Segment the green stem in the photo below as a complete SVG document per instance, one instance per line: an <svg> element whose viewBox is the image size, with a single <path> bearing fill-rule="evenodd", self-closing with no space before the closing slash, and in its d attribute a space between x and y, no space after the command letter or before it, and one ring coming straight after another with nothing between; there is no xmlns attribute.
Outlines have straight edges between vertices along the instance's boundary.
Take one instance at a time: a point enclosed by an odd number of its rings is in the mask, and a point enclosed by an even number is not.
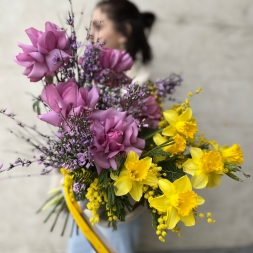
<svg viewBox="0 0 253 253"><path fill-rule="evenodd" d="M41 212L43 207L51 200L58 194L54 194L54 195L47 199L39 209L36 213L37 213Z"/></svg>
<svg viewBox="0 0 253 253"><path fill-rule="evenodd" d="M69 216L70 213L68 209L67 212L67 214L64 225L63 230L61 234L61 236L63 236L66 228Z"/></svg>
<svg viewBox="0 0 253 253"><path fill-rule="evenodd" d="M165 129L160 129L152 133L145 137L144 136L144 140L147 140L153 137L155 134L160 133Z"/></svg>
<svg viewBox="0 0 253 253"><path fill-rule="evenodd" d="M63 202L61 207L58 212L57 211L56 217L52 226L50 232L52 232L56 224L60 214L63 210L65 206L65 199L64 201L63 199L64 202Z"/></svg>
<svg viewBox="0 0 253 253"><path fill-rule="evenodd" d="M61 201L59 201L55 206L51 212L49 214L44 221L45 224L51 216L55 211L57 207L61 204Z"/></svg>

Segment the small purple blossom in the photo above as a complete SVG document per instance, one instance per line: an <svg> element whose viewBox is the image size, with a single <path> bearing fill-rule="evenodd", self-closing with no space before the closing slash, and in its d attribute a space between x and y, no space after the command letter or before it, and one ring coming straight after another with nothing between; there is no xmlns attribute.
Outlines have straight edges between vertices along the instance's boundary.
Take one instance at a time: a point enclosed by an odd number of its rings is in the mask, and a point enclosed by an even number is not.
<svg viewBox="0 0 253 253"><path fill-rule="evenodd" d="M52 60L54 65L61 61L61 58L59 52L56 52L54 55L54 56Z"/></svg>
<svg viewBox="0 0 253 253"><path fill-rule="evenodd" d="M73 192L77 194L81 192L83 190L85 190L86 186L85 184L77 182L76 181L73 185Z"/></svg>

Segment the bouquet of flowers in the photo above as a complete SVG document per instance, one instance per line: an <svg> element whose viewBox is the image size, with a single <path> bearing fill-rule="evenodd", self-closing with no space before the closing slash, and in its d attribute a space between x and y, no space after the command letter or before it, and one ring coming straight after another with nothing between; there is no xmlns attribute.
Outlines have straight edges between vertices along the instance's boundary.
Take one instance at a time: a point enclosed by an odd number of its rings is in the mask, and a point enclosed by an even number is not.
<svg viewBox="0 0 253 253"><path fill-rule="evenodd" d="M0 112L16 121L21 128L35 132L39 139L22 136L34 149L37 158L33 161L19 158L5 170L10 170L17 166L28 166L34 161L43 166L42 174L47 174L53 169L60 169L64 179L63 184L65 199L56 192L49 204L55 203L53 211L62 210L67 206L74 217L80 214L76 201L87 200L87 208L91 213L90 224L95 225L100 219L99 210L104 210L108 224L116 229L118 221L124 222L127 213L132 211L139 205L144 205L149 209L152 222L160 241L164 241L168 229L181 235L178 224L180 220L186 227L196 225L198 207L206 201L194 190L217 187L225 175L240 182L235 172L242 172L243 154L239 145L221 146L214 141L207 140L202 134L198 135L198 126L190 105L191 91L186 100L180 104L176 104L163 111L162 101L173 93L175 87L181 85L182 77L173 74L168 78L154 82L148 81L143 84L134 83L124 72L130 69L133 63L131 57L125 52L106 48L106 42L94 41L85 45L77 40L74 24L74 16L71 12L67 21L69 29L65 30L50 22L46 22L44 32L29 27L26 32L31 41L31 45L19 44L23 52L15 56L15 61L25 68L24 74L33 82L43 81L44 87L41 94L35 101L33 106L39 114L37 118L55 127L54 135L46 135L35 128L19 122L13 114L8 114L5 109ZM42 115L40 105L45 106L46 112ZM208 222L215 222L208 213ZM201 88L195 92L200 93Z"/></svg>

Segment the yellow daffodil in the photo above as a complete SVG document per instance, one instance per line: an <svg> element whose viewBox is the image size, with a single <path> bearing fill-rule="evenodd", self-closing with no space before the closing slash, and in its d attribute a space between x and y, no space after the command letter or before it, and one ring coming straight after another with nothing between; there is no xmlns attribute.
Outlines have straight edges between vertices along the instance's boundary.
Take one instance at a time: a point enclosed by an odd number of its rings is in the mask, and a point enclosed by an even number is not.
<svg viewBox="0 0 253 253"><path fill-rule="evenodd" d="M186 147L186 141L183 137L178 134L177 134L171 139L175 142L174 143L163 148L164 151L173 154L178 154L183 153ZM160 134L155 134L153 138L153 139L157 146L158 146L164 143L168 140Z"/></svg>
<svg viewBox="0 0 253 253"><path fill-rule="evenodd" d="M193 119L192 118L192 112L191 108L187 108L180 116L176 111L172 110L168 110L163 113L164 116L167 121L170 125L163 130L162 134L166 136L174 136L178 133L184 135L186 139L187 138L193 138L195 134L197 131L197 126Z"/></svg>
<svg viewBox="0 0 253 253"><path fill-rule="evenodd" d="M192 159L188 159L182 166L183 166L184 173L185 172L193 176L192 179L192 184L194 188L199 189L206 187L210 188L215 187L219 185L221 180L221 175L224 174L224 165L220 153L216 151L209 151L208 153L204 153L200 148L193 148L195 147L189 149L192 157Z"/></svg>
<svg viewBox="0 0 253 253"><path fill-rule="evenodd" d="M218 145L215 141L209 141L209 142L213 147L215 150L220 152L222 157L224 161L231 163L234 163L241 164L244 162L243 153L239 145L238 144L234 144L230 147L228 146L224 146L222 147Z"/></svg>
<svg viewBox="0 0 253 253"><path fill-rule="evenodd" d="M142 196L143 192L143 184L154 186L158 184L158 180L156 176L150 170L152 163L152 158L146 157L140 161L138 155L134 151L130 151L127 156L126 163L125 161L124 167L120 173L119 177L111 176L113 180L115 180L114 186L116 187L115 194L118 196L127 195L125 194L129 193L135 201L139 201Z"/></svg>
<svg viewBox="0 0 253 253"><path fill-rule="evenodd" d="M187 226L191 226L195 225L195 217L192 210L197 209L198 205L202 205L205 201L202 197L198 196L193 190L192 192L192 186L190 181L187 176L183 176L172 183L166 179L159 179L159 187L163 193L163 195L149 200L150 206L156 209L161 212L167 212L167 217L166 224L168 229L173 229L177 224L180 220Z"/></svg>

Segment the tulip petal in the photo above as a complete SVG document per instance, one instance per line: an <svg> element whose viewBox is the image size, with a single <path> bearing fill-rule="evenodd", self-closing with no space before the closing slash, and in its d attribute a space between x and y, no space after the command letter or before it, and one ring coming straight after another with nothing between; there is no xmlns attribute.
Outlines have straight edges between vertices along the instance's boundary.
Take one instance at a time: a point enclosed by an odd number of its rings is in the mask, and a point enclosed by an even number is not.
<svg viewBox="0 0 253 253"><path fill-rule="evenodd" d="M38 78L42 79L45 75L47 73L48 69L46 65L46 64L38 62L36 62L35 61L34 66L28 77L31 78Z"/></svg>
<svg viewBox="0 0 253 253"><path fill-rule="evenodd" d="M192 186L197 189L201 189L205 187L206 187L206 186L208 182L208 176L204 173L200 171L196 172L194 176L192 178Z"/></svg>
<svg viewBox="0 0 253 253"><path fill-rule="evenodd" d="M170 206L167 211L167 220L166 222L169 230L170 229L176 228L175 227L180 219L180 215L179 217L177 210L174 207Z"/></svg>
<svg viewBox="0 0 253 253"><path fill-rule="evenodd" d="M170 196L176 193L176 190L175 185L168 180L166 179L160 179L158 185L159 183L159 187L168 199L169 198L172 197Z"/></svg>
<svg viewBox="0 0 253 253"><path fill-rule="evenodd" d="M139 201L141 198L143 193L142 188L142 184L138 183L140 182L132 181L132 187L129 193L130 193L130 194L135 201Z"/></svg>
<svg viewBox="0 0 253 253"><path fill-rule="evenodd" d="M181 216L180 219L184 224L186 226L194 226L196 221L195 220L195 216L194 218L193 212L189 212L191 213L187 216Z"/></svg>
<svg viewBox="0 0 253 253"><path fill-rule="evenodd" d="M48 123L54 126L60 126L60 125L63 120L62 118L59 114L54 111L50 111L50 112L40 115L38 115L38 117L39 119Z"/></svg>
<svg viewBox="0 0 253 253"><path fill-rule="evenodd" d="M89 90L88 97L89 107L93 109L93 107L94 109L99 99L99 93L98 88L94 86L90 91Z"/></svg>
<svg viewBox="0 0 253 253"><path fill-rule="evenodd" d="M44 56L38 52L32 52L28 54L37 61L43 63L44 61Z"/></svg>

